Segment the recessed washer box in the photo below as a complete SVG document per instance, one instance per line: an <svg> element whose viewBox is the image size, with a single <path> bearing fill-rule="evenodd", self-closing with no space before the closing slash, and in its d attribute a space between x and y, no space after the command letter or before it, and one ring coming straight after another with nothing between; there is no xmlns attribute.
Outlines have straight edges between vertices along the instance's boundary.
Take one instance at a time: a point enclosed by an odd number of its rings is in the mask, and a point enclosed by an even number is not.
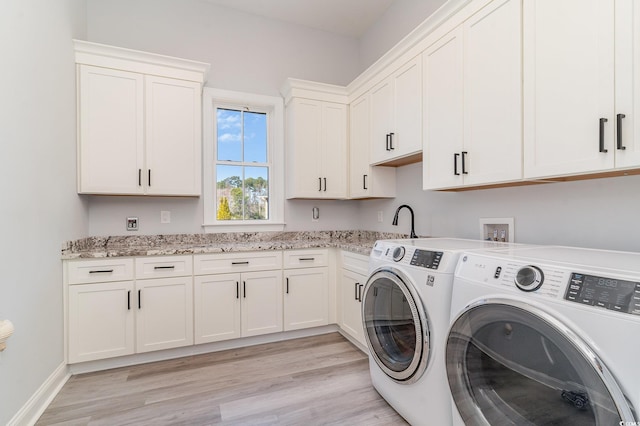
<svg viewBox="0 0 640 426"><path fill-rule="evenodd" d="M480 238L484 240L488 240L510 242L515 242L514 231L514 217L509 218L479 218L480 226Z"/></svg>

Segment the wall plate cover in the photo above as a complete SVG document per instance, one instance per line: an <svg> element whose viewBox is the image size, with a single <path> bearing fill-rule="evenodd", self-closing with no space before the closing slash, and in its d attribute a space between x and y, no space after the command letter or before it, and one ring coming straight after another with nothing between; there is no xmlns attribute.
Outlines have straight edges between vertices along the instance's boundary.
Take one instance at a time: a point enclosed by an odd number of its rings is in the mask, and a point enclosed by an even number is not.
<svg viewBox="0 0 640 426"><path fill-rule="evenodd" d="M515 242L514 229L514 218L480 218L480 238L484 240L490 240L506 242Z"/></svg>
<svg viewBox="0 0 640 426"><path fill-rule="evenodd" d="M138 221L138 217L127 217L126 222L126 227L128 231L138 231L139 225Z"/></svg>

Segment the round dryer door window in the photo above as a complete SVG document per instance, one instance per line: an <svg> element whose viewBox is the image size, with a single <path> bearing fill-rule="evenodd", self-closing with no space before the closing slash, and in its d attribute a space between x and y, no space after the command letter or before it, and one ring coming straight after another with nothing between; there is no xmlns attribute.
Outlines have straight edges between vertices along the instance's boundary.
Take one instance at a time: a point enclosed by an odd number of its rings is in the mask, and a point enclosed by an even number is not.
<svg viewBox="0 0 640 426"><path fill-rule="evenodd" d="M422 304L414 288L406 276L394 269L382 269L374 273L369 279L365 288L363 302L363 319L367 343L373 359L384 372L395 381L405 383L412 383L422 375L427 365L429 353L429 339L428 320Z"/></svg>
<svg viewBox="0 0 640 426"><path fill-rule="evenodd" d="M618 425L622 421L633 421L633 413L613 376L589 346L578 336L554 317L526 303L515 300L496 299L474 304L458 317L451 327L446 349L446 368L453 399L466 425Z"/></svg>

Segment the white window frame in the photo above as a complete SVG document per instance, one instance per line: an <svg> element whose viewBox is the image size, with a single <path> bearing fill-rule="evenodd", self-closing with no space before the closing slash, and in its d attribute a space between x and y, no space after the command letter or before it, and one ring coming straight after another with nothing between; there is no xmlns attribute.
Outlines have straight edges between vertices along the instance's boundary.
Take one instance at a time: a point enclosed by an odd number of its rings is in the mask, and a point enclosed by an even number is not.
<svg viewBox="0 0 640 426"><path fill-rule="evenodd" d="M284 227L284 107L283 98L205 87L203 91L203 190L204 220L203 227L206 233L227 232L282 231ZM264 220L217 220L216 189L215 181L216 171L215 156L217 151L216 106L225 107L234 107L240 110L267 112L268 116L268 148L267 146L269 169L269 218Z"/></svg>

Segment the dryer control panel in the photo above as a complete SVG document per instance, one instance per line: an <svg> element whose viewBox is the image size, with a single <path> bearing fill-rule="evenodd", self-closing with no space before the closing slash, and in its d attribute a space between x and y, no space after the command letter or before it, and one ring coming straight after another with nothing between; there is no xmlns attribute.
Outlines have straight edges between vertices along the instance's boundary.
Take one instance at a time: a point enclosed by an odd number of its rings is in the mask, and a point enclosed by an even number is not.
<svg viewBox="0 0 640 426"><path fill-rule="evenodd" d="M640 315L640 282L636 282L573 272L570 277L570 281L565 294L565 299L572 302L599 307L615 311Z"/></svg>

